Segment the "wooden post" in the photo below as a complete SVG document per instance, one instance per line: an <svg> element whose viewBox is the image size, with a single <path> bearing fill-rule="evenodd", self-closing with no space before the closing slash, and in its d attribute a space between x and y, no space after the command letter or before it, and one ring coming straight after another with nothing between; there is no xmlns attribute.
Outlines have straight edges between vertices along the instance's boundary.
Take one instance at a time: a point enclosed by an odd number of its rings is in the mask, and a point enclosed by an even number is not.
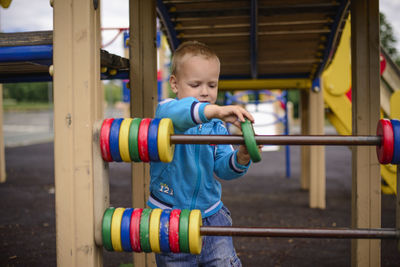
<svg viewBox="0 0 400 267"><path fill-rule="evenodd" d="M379 119L380 109L380 83L379 70L380 66L379 43L379 0L356 0L351 2L351 29L352 83L352 135L376 135L376 126ZM352 228L381 228L381 186L380 166L376 157L375 147L356 146L352 151L352 166L353 172L352 177ZM352 266L380 266L380 240L352 240Z"/></svg>
<svg viewBox="0 0 400 267"><path fill-rule="evenodd" d="M131 113L133 117L138 117L142 118L147 117L154 117L157 100L157 74L156 31L156 5L155 1L137 0L130 0L129 4L130 14L130 70L131 104ZM133 207L139 208L145 206L149 193L149 184L150 180L149 173L149 163L134 163L132 166L132 190L133 194L132 199ZM155 266L154 254L140 254L136 253L134 256L134 267L145 266Z"/></svg>
<svg viewBox="0 0 400 267"><path fill-rule="evenodd" d="M309 190L310 184L310 150L311 146L301 146L301 180L300 178L301 185L301 189ZM309 92L305 90L300 90L300 108L301 130L301 135L309 135L309 98L308 96Z"/></svg>
<svg viewBox="0 0 400 267"><path fill-rule="evenodd" d="M309 179L310 183L309 202L310 208L326 209L326 203L325 195L326 187L325 158L325 150L324 146L312 146L309 148L310 152L310 156L308 164L310 172L310 177ZM317 92L313 91L309 92L309 111L308 115L309 123L309 134L314 135L324 135L324 106L323 93L321 89Z"/></svg>
<svg viewBox="0 0 400 267"><path fill-rule="evenodd" d="M54 1L54 22L53 49L54 75L54 119L55 131L54 146L55 168L55 185L57 262L58 266L102 266L102 248L95 245L94 228L94 185L92 145L93 136L92 132L94 122L101 119L103 115L102 103L103 93L100 84L100 7L94 8L94 0L65 0L63 1Z"/></svg>
<svg viewBox="0 0 400 267"><path fill-rule="evenodd" d="M1 83L0 85L0 183L2 183L6 182L6 174L5 155L4 141L3 122L3 88Z"/></svg>
<svg viewBox="0 0 400 267"><path fill-rule="evenodd" d="M396 177L397 187L396 201L396 229L399 230L400 230L400 192L400 164L398 164L397 167L397 173ZM400 252L400 240L398 240L397 247L398 245L398 249Z"/></svg>

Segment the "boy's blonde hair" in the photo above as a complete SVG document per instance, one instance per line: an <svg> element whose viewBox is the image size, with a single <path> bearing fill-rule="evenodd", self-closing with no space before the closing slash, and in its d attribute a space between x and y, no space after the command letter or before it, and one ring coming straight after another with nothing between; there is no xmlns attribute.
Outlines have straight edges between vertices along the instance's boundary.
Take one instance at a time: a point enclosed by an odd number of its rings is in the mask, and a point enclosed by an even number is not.
<svg viewBox="0 0 400 267"><path fill-rule="evenodd" d="M193 56L203 56L208 59L211 58L215 58L219 63L219 59L217 55L210 47L203 43L196 41L187 41L183 43L179 45L179 46L174 53L174 54L172 58L171 75L172 75L176 76L178 71L178 66L181 62L184 56L189 54Z"/></svg>

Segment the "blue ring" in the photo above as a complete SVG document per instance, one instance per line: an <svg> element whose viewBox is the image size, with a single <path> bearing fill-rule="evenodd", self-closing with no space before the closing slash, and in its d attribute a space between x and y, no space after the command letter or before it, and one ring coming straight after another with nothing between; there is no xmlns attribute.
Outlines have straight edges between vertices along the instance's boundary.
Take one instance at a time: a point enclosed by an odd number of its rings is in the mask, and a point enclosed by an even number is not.
<svg viewBox="0 0 400 267"><path fill-rule="evenodd" d="M110 146L110 150L112 159L117 162L122 162L122 159L120 154L119 143L119 133L121 124L123 120L122 118L118 118L113 120L110 130L110 141L109 139Z"/></svg>
<svg viewBox="0 0 400 267"><path fill-rule="evenodd" d="M121 224L121 242L123 250L127 252L131 252L133 251L131 246L130 233L130 225L133 208L126 208L124 212L122 217Z"/></svg>
<svg viewBox="0 0 400 267"><path fill-rule="evenodd" d="M392 159L391 163L394 164L400 164L400 121L395 119L392 119L391 121L393 130L394 138L394 146Z"/></svg>
<svg viewBox="0 0 400 267"><path fill-rule="evenodd" d="M165 209L167 210L163 210L160 219L160 234L159 236L160 248L162 252L166 253L170 252L169 239L169 223L171 210L169 209Z"/></svg>
<svg viewBox="0 0 400 267"><path fill-rule="evenodd" d="M158 129L161 119L157 118L153 118L151 122L148 131L148 149L149 157L150 161L155 162L159 162L160 160L158 152L158 142L157 144Z"/></svg>

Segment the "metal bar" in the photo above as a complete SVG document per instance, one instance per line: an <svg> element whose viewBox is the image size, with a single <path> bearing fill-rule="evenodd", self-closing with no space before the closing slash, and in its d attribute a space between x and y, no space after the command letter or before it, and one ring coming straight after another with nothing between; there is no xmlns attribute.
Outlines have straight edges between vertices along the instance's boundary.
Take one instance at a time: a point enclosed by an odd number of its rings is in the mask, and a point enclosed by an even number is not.
<svg viewBox="0 0 400 267"><path fill-rule="evenodd" d="M0 62L5 62L26 61L43 60L52 59L53 53L53 45L38 45L36 46L24 46L4 47L0 47Z"/></svg>
<svg viewBox="0 0 400 267"><path fill-rule="evenodd" d="M246 227L235 227L213 226L203 227L200 228L200 235L205 236L235 236L258 237L280 237L303 238L332 238L343 239L347 238L368 239L400 239L400 230L392 228L368 229L358 229L342 228L336 229L322 228L318 229L304 228L276 228Z"/></svg>
<svg viewBox="0 0 400 267"><path fill-rule="evenodd" d="M305 136L295 135L256 135L255 138L257 144L270 145L318 145L341 146L362 145L369 146L380 145L383 137L377 136L349 136L327 135L309 135ZM176 144L244 144L244 138L240 135L170 135L171 143Z"/></svg>

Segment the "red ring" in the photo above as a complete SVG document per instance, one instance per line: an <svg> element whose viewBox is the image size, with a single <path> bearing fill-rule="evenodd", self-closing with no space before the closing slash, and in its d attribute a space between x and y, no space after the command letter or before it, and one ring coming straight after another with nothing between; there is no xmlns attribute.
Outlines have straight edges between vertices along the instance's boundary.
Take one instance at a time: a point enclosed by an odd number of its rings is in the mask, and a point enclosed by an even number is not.
<svg viewBox="0 0 400 267"><path fill-rule="evenodd" d="M138 150L140 159L144 162L148 162L150 161L149 157L148 148L148 130L151 122L151 118L143 118L139 126L138 139Z"/></svg>
<svg viewBox="0 0 400 267"><path fill-rule="evenodd" d="M377 135L382 137L382 141L381 144L376 147L377 154L379 162L382 164L388 164L392 161L394 145L394 139L393 128L390 120L386 119L382 119L378 121L377 131Z"/></svg>
<svg viewBox="0 0 400 267"><path fill-rule="evenodd" d="M109 143L110 130L112 122L113 122L114 118L108 118L110 119L106 119L103 121L100 133L100 146L102 157L105 161L110 162L112 162L113 161L111 155Z"/></svg>
<svg viewBox="0 0 400 267"><path fill-rule="evenodd" d="M131 242L132 250L136 252L141 252L140 239L140 231L139 233L140 227L140 222L141 216L143 209L141 208L136 208L138 209L134 209L134 210L131 217L130 228L130 237Z"/></svg>
<svg viewBox="0 0 400 267"><path fill-rule="evenodd" d="M181 210L177 209L173 209L170 214L169 229L169 238L170 248L171 252L175 253L179 253L180 252L179 241L179 221Z"/></svg>

